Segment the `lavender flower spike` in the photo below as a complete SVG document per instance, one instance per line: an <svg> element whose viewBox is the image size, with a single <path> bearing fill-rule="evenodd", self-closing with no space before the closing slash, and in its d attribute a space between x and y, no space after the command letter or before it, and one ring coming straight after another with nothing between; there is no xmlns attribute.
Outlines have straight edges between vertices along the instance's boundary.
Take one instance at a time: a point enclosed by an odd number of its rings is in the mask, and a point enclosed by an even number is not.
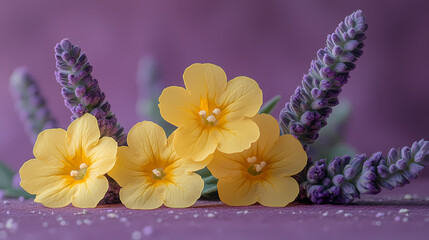
<svg viewBox="0 0 429 240"><path fill-rule="evenodd" d="M308 74L305 74L302 81L302 85L297 88L284 109L280 112L280 116L279 120L282 134L291 134L297 137L303 145L311 144L317 139L319 130L327 124L327 119L332 111L332 107L339 103L338 99L342 86L347 83L349 76L349 72L355 68L354 62L362 55L363 42L366 38L365 33L367 29L367 25L360 9L345 18L344 22L340 23L334 32L327 37L327 46L317 52L317 59L312 61Z"/></svg>
<svg viewBox="0 0 429 240"><path fill-rule="evenodd" d="M106 136L112 137L117 141L119 146L126 145L126 136L123 132L123 128L119 124L115 116L110 110L110 106L109 102L105 101L105 94L100 90L97 80L91 77L92 67L89 63L85 54L79 47L74 45L67 39L64 39L55 46L56 67L58 71L55 72L57 81L62 87L61 92L65 100L65 105L70 109L73 114L71 118L73 120L80 117L86 113L90 113L97 118L100 130L101 137Z"/></svg>
<svg viewBox="0 0 429 240"><path fill-rule="evenodd" d="M424 140L416 141L411 147L404 147L401 149L396 149L392 148L386 158L379 152L374 154L368 158L365 154L356 155L352 158L349 156L337 157L331 160L321 159L311 164L308 170L306 180L301 185L306 191L307 197L313 202L318 204L325 203L338 203L342 204L352 202L355 198L359 198L361 193L368 194L378 194L382 187L390 190L396 187L400 187L410 183L410 179L415 179L419 173L429 161L429 142Z"/></svg>
<svg viewBox="0 0 429 240"><path fill-rule="evenodd" d="M27 131L30 141L34 143L39 133L45 129L57 127L57 122L51 115L50 111L35 81L29 73L27 69L23 67L20 67L15 70L10 79L10 89L13 96L14 94L16 108L19 112L20 117Z"/></svg>

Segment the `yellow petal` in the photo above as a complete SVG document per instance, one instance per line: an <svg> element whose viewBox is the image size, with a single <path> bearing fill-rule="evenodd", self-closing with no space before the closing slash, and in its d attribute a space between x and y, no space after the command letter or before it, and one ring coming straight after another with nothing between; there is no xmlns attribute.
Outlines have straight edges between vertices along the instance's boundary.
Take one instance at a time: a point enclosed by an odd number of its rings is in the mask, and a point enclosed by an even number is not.
<svg viewBox="0 0 429 240"><path fill-rule="evenodd" d="M279 125L276 119L270 115L266 114L262 114L256 116L252 119L258 126L260 134L258 139L256 143L258 151L259 154L263 155L266 151L270 151L276 141L279 137L280 133Z"/></svg>
<svg viewBox="0 0 429 240"><path fill-rule="evenodd" d="M33 153L36 158L43 161L50 161L58 163L68 161L67 143L66 142L67 138L67 134L65 130L61 129L48 129L41 132L38 136L33 149Z"/></svg>
<svg viewBox="0 0 429 240"><path fill-rule="evenodd" d="M200 176L194 173L178 176L174 176L172 179L172 183L166 184L165 189L165 196L164 203L167 207L178 208L183 208L192 206L197 200L201 195L201 193L204 187L204 182Z"/></svg>
<svg viewBox="0 0 429 240"><path fill-rule="evenodd" d="M199 103L192 99L190 93L185 89L180 87L172 86L173 87L168 87L163 90L159 98L159 107L161 116L168 122L174 125L179 127L183 125L190 124L195 124L196 121L201 121L199 114L198 116L199 108Z"/></svg>
<svg viewBox="0 0 429 240"><path fill-rule="evenodd" d="M37 194L35 199L34 201L42 204L47 207L53 208L57 208L64 207L70 204L75 193L75 191L72 187L74 182L72 178L66 179L68 178L64 178L63 181L56 182L56 186L51 188L47 189L41 193Z"/></svg>
<svg viewBox="0 0 429 240"><path fill-rule="evenodd" d="M202 161L214 152L218 143L216 139L215 132L210 131L210 128L206 128L197 125L193 126L187 127L182 127L178 128L175 132L175 136L173 141L174 149L178 155L182 157L191 158L195 161Z"/></svg>
<svg viewBox="0 0 429 240"><path fill-rule="evenodd" d="M102 198L103 198L107 191L109 186L108 181L105 176L101 176L93 178L90 177L86 178L82 181L78 182L74 184L73 189L75 192L74 198L72 201L72 205L76 207L83 208L95 208Z"/></svg>
<svg viewBox="0 0 429 240"><path fill-rule="evenodd" d="M265 179L268 181L263 182L262 185L260 197L258 201L262 205L270 207L284 207L289 203L295 200L298 195L299 191L299 186L297 182L293 178L289 177L275 176L270 176L269 179Z"/></svg>
<svg viewBox="0 0 429 240"><path fill-rule="evenodd" d="M235 179L242 176L243 171L247 171L246 170L243 164L243 157L240 153L232 154L227 154L216 151L211 162L207 166L210 171L214 177L218 179L225 178L233 178Z"/></svg>
<svg viewBox="0 0 429 240"><path fill-rule="evenodd" d="M116 164L114 166L108 173L114 180L118 182L119 185L123 187L133 181L136 181L136 178L142 178L142 166L139 162L137 157L133 155L133 154L129 148L125 146L122 146L118 148Z"/></svg>
<svg viewBox="0 0 429 240"><path fill-rule="evenodd" d="M248 179L244 178L239 178L235 179L233 178L226 179L220 178L217 185L218 187L218 191L221 201L231 206L245 206L253 204L258 201L261 190L261 186L259 182L254 182Z"/></svg>
<svg viewBox="0 0 429 240"><path fill-rule="evenodd" d="M167 138L163 129L158 125L152 122L148 121L143 121L133 126L128 135L127 140L128 145L130 149L137 158L131 160L139 163L143 163L145 161L152 161L156 159L166 150L167 142Z"/></svg>
<svg viewBox="0 0 429 240"><path fill-rule="evenodd" d="M68 152L71 157L78 156L82 154L82 152L87 152L88 148L97 143L100 137L100 132L98 126L97 120L92 114L86 114L72 122L69 126L67 130L67 134L69 143Z"/></svg>
<svg viewBox="0 0 429 240"><path fill-rule="evenodd" d="M303 170L307 163L307 155L303 148L301 144L296 138L291 135L284 135L279 137L275 143L270 151L264 154L264 158L269 162L270 166L270 170L273 174L277 174L283 176L291 176L296 174Z"/></svg>
<svg viewBox="0 0 429 240"><path fill-rule="evenodd" d="M32 194L38 194L49 190L56 187L62 183L68 178L72 179L69 175L64 169L60 168L55 164L51 164L51 162L42 161L37 159L31 159L23 164L19 171L21 179L20 185L23 189Z"/></svg>
<svg viewBox="0 0 429 240"><path fill-rule="evenodd" d="M225 92L221 96L217 102L223 112L226 112L225 117L226 121L231 121L245 117L252 117L257 114L262 104L262 91L256 82L248 77L241 76L235 78L228 82Z"/></svg>
<svg viewBox="0 0 429 240"><path fill-rule="evenodd" d="M129 184L123 187L120 191L120 197L121 201L127 208L132 209L154 209L160 207L163 203L164 185L153 185L148 182L139 182L137 183Z"/></svg>
<svg viewBox="0 0 429 240"><path fill-rule="evenodd" d="M233 153L240 152L250 147L252 142L255 142L259 137L259 129L255 122L249 119L242 119L232 122L228 122L219 127L217 136L217 140L219 143L218 150L225 153Z"/></svg>
<svg viewBox="0 0 429 240"><path fill-rule="evenodd" d="M185 85L187 90L193 95L194 99L200 100L201 98L205 99L209 99L213 100L219 97L225 89L227 85L227 78L225 72L219 67L215 65L207 63L203 64L195 63L186 69L183 76Z"/></svg>
<svg viewBox="0 0 429 240"><path fill-rule="evenodd" d="M88 171L89 176L94 177L100 176L105 174L112 169L116 161L117 147L117 142L113 138L109 137L102 137L94 147L90 148L89 152L87 152L88 166L89 166Z"/></svg>

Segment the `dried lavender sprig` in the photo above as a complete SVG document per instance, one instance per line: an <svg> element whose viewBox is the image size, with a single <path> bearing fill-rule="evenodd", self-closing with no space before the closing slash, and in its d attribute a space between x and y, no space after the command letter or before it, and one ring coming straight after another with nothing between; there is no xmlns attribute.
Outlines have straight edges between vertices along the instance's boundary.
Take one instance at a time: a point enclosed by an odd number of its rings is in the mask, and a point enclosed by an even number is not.
<svg viewBox="0 0 429 240"><path fill-rule="evenodd" d="M337 157L331 160L321 159L311 164L307 173L307 179L301 185L306 191L307 197L313 202L318 204L325 203L338 203L342 204L352 202L355 198L359 198L361 194L378 194L382 188L392 189L396 187L400 187L410 183L410 179L415 179L419 173L429 161L429 142L422 139L413 143L411 147L404 147L401 149L392 148L386 158L382 156L381 152L377 152L368 158L365 154L356 155L352 158L347 155L341 157Z"/></svg>
<svg viewBox="0 0 429 240"><path fill-rule="evenodd" d="M342 86L347 83L349 76L349 72L355 68L355 63L362 54L363 42L366 38L365 33L368 27L360 9L345 18L345 20L339 24L334 33L328 35L325 48L321 49L317 52L317 59L312 61L308 74L305 74L302 81L302 85L297 88L284 108L280 113L279 121L281 128L281 134L291 134L297 137L301 142L305 146L314 142L318 137L319 130L327 124L327 119L332 111L332 107L339 103L338 99Z"/></svg>
<svg viewBox="0 0 429 240"><path fill-rule="evenodd" d="M137 76L138 94L138 99L136 105L136 110L141 119L148 119L153 121L160 125L165 131L168 136L174 131L175 127L163 119L160 113L158 105L158 99L162 91L163 86L159 64L155 60L155 59L149 56L146 56L139 61L138 68Z"/></svg>
<svg viewBox="0 0 429 240"><path fill-rule="evenodd" d="M36 82L25 67L19 67L12 73L10 80L10 89L15 100L15 106L26 129L30 141L34 143L39 133L46 129L57 127L57 122L52 116L44 98L40 92Z"/></svg>
<svg viewBox="0 0 429 240"><path fill-rule="evenodd" d="M117 141L119 146L126 144L126 136L123 132L123 128L119 124L115 116L110 110L110 106L109 102L105 101L105 95L100 89L97 80L91 76L92 68L88 61L85 53L81 52L81 48L72 44L68 39L64 39L55 46L56 67L58 71L55 72L57 82L62 86L61 92L65 100L65 105L70 109L73 114L71 118L73 120L82 116L86 113L90 113L97 118L100 130L101 136L107 136L112 137Z"/></svg>

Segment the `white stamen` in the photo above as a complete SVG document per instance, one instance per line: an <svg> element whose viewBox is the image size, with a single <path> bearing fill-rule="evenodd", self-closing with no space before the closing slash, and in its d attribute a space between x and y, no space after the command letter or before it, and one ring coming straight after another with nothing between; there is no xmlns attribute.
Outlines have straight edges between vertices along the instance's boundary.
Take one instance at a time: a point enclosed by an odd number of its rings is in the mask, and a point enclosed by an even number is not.
<svg viewBox="0 0 429 240"><path fill-rule="evenodd" d="M82 169L89 167L84 163L82 163L79 168Z"/></svg>
<svg viewBox="0 0 429 240"><path fill-rule="evenodd" d="M73 170L70 172L70 176L74 177L78 176L79 172L75 170Z"/></svg>
<svg viewBox="0 0 429 240"><path fill-rule="evenodd" d="M200 117L201 116L205 116L206 115L206 111L204 110L203 110L199 112Z"/></svg>
<svg viewBox="0 0 429 240"><path fill-rule="evenodd" d="M260 172L261 171L263 167L261 165L257 164L255 164L255 168L256 172Z"/></svg>
<svg viewBox="0 0 429 240"><path fill-rule="evenodd" d="M265 161L261 161L260 164L260 165L262 168L266 166L266 162Z"/></svg>
<svg viewBox="0 0 429 240"><path fill-rule="evenodd" d="M248 157L247 160L248 163L252 163L256 162L257 158L254 156L252 157Z"/></svg>
<svg viewBox="0 0 429 240"><path fill-rule="evenodd" d="M221 113L220 109L216 108L213 110L213 112L215 115L219 115Z"/></svg>
<svg viewBox="0 0 429 240"><path fill-rule="evenodd" d="M161 175L162 175L160 171L156 169L153 169L152 171L154 175L158 176L156 177L161 177Z"/></svg>
<svg viewBox="0 0 429 240"><path fill-rule="evenodd" d="M213 115L209 115L211 116L207 117L207 121L210 122L215 123L216 121L216 119Z"/></svg>

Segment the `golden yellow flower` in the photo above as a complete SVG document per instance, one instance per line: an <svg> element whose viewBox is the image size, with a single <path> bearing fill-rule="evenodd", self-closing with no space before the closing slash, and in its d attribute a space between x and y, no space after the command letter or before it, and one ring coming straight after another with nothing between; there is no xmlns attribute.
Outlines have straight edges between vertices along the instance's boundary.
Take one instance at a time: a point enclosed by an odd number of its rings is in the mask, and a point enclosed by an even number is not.
<svg viewBox="0 0 429 240"><path fill-rule="evenodd" d="M255 122L250 119L258 112L262 104L262 91L254 80L243 76L237 77L228 82L225 72L218 66L211 64L193 64L186 69L183 76L186 89L174 86L164 89L159 99L159 106L162 117L170 123L178 127L173 142L174 148L178 155L185 157L191 157L195 161L202 161L216 150L226 153L233 153L243 151L259 138L259 130Z"/></svg>
<svg viewBox="0 0 429 240"><path fill-rule="evenodd" d="M104 175L114 166L116 158L117 144L111 137L104 137L100 139L100 134L96 117L86 114L72 122L66 131L62 129L49 129L44 131L39 134L34 146L33 153L35 158L24 163L20 170L21 184L23 189L32 194L36 194L35 202L39 202L48 207L56 208L66 206L72 203L73 206L83 208L91 208L95 207L108 190L108 181Z"/></svg>
<svg viewBox="0 0 429 240"><path fill-rule="evenodd" d="M164 130L159 126L152 122L145 121L136 124L130 131L127 138L128 146L118 147L117 163L108 174L117 181L122 188L120 191L120 199L125 206L131 209L152 209L160 207L163 204L169 207L182 208L192 206L200 196L203 189L204 183L201 177L193 172L202 168L206 165L205 161L201 162L197 162L179 157L174 151L172 145L172 141L174 134L167 139Z"/></svg>
<svg viewBox="0 0 429 240"><path fill-rule="evenodd" d="M297 196L299 192L299 188L298 184L291 176L300 172L305 166L307 161L307 157L306 153L298 140L291 135L284 135L279 137L279 126L276 120L270 115L263 114L254 117L254 121L258 124L261 133L257 142L253 143L251 147L240 153L228 154L216 152L208 167L212 174L219 179L218 184L218 191L220 199L225 203L229 205L236 206L250 205L258 202L264 206L275 207L282 207L293 201Z"/></svg>

